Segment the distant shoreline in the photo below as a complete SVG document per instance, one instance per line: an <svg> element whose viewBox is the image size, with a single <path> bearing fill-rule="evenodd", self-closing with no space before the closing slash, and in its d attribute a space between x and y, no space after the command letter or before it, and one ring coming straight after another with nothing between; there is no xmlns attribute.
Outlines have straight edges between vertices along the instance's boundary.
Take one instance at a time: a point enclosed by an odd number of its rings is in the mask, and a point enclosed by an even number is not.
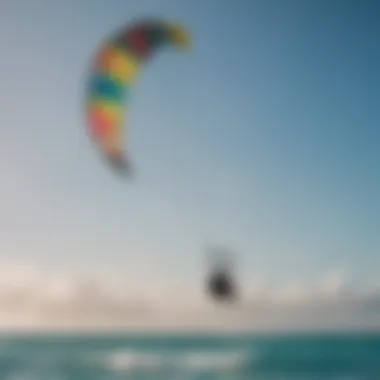
<svg viewBox="0 0 380 380"><path fill-rule="evenodd" d="M355 328L305 329L241 329L231 330L199 328L180 329L160 328L142 329L88 328L44 328L28 328L0 329L0 339L8 337L67 337L100 338L104 337L133 338L139 339L150 338L206 338L228 338L237 339L248 338L292 337L296 338L329 337L361 337L370 335L376 338L380 338L380 328Z"/></svg>

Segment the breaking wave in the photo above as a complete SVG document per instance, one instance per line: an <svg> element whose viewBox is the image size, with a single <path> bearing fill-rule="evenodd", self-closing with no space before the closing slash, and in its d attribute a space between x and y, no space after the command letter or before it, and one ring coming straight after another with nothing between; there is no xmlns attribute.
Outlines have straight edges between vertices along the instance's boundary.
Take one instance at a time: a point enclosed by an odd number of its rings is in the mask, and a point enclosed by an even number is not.
<svg viewBox="0 0 380 380"><path fill-rule="evenodd" d="M151 353L131 351L124 350L115 352L107 357L108 364L112 370L123 371L123 372L134 371L164 371L171 370L185 371L216 372L236 372L241 371L248 367L252 360L252 353L241 351L228 351L224 352L207 350L182 353L177 353L173 351L156 353Z"/></svg>

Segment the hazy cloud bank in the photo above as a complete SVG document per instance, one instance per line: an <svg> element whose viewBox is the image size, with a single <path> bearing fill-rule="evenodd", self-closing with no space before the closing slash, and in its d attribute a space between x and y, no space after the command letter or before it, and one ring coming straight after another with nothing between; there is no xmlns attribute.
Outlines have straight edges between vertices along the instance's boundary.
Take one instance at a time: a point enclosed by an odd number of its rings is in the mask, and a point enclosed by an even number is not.
<svg viewBox="0 0 380 380"><path fill-rule="evenodd" d="M226 308L217 307L208 301L201 292L199 284L194 287L155 280L150 283L130 284L115 277L100 276L91 279L84 276L72 276L39 269L31 266L2 264L0 268L0 327L4 329L15 328L37 328L41 329L60 328L94 329L98 328L111 329L178 329L278 329L361 328L380 328L380 288L374 286L360 291L351 287L346 276L338 274L326 277L312 285L300 284L273 286L270 281L256 278L243 286L241 302L237 305Z"/></svg>

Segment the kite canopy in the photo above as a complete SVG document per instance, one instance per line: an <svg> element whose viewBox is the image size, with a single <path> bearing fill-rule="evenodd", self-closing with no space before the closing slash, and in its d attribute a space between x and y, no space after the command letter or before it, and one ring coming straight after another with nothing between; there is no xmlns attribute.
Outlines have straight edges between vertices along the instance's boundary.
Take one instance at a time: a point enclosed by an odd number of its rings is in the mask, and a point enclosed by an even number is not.
<svg viewBox="0 0 380 380"><path fill-rule="evenodd" d="M124 173L129 173L130 166L125 150L126 120L129 110L131 90L138 78L145 63L161 48L165 46L171 46L183 50L190 48L191 44L191 39L188 31L180 25L159 20L147 20L134 23L120 30L103 43L96 55L92 67L87 91L86 108L86 113L89 130L92 137L101 151L114 168Z"/></svg>

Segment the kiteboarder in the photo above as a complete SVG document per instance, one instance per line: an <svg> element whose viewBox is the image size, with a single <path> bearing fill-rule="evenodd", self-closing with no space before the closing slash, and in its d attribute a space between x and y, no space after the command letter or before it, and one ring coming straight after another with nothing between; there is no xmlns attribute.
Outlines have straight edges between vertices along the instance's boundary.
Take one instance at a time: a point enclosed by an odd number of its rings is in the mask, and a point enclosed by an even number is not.
<svg viewBox="0 0 380 380"><path fill-rule="evenodd" d="M228 262L221 257L221 250L220 247L217 251L218 258L212 265L213 268L209 272L207 280L207 291L210 296L215 300L219 302L232 302L236 300L237 296L237 291L235 282L232 275L232 271Z"/></svg>

